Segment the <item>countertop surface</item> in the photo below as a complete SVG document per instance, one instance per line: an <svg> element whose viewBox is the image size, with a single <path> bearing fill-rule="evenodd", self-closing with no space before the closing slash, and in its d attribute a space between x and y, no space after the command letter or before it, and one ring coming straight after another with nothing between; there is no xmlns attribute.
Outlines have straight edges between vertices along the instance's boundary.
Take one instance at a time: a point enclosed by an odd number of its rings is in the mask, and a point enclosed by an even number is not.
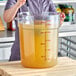
<svg viewBox="0 0 76 76"><path fill-rule="evenodd" d="M76 24L71 24L73 25L65 25L60 27L59 30L59 37L72 36L76 36ZM15 39L15 31L10 31L6 30L4 31L0 31L0 43L5 42L11 42L12 40L12 43Z"/></svg>
<svg viewBox="0 0 76 76"><path fill-rule="evenodd" d="M13 62L1 63L0 64L0 76L76 76L76 60L73 60L69 58L65 57L60 57L59 56L57 65L51 68L41 69L37 69L25 68L22 66L20 61Z"/></svg>

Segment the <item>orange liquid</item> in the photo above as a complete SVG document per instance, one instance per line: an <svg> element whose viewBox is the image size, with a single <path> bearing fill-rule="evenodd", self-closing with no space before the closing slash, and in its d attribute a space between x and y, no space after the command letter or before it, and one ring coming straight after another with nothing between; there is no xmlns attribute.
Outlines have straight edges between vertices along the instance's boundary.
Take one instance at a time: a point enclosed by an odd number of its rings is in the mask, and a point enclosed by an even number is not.
<svg viewBox="0 0 76 76"><path fill-rule="evenodd" d="M20 39L20 45L21 59L22 64L24 67L37 68L42 68L51 67L55 65L56 65L57 61L57 57L58 43L58 36L57 32L58 34L58 29L46 29L45 25L36 24L35 26L31 25L25 25L19 24Z"/></svg>

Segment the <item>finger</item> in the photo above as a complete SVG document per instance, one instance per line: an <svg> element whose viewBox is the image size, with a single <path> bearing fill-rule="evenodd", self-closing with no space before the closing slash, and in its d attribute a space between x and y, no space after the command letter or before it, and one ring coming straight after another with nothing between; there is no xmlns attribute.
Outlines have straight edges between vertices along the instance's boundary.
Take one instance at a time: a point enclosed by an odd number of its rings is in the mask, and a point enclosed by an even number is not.
<svg viewBox="0 0 76 76"><path fill-rule="evenodd" d="M64 21L64 18L61 18L60 21L60 25L62 25Z"/></svg>
<svg viewBox="0 0 76 76"><path fill-rule="evenodd" d="M60 21L60 27L63 23L63 21Z"/></svg>
<svg viewBox="0 0 76 76"><path fill-rule="evenodd" d="M65 17L65 13L61 13L60 16L61 18L65 19L66 15Z"/></svg>

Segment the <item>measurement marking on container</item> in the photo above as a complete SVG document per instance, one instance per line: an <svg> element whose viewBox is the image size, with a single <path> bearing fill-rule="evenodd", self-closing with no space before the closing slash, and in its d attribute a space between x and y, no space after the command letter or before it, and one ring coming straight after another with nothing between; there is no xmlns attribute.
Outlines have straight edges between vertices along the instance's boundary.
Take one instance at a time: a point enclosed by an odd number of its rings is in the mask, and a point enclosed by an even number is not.
<svg viewBox="0 0 76 76"><path fill-rule="evenodd" d="M44 32L47 33L52 33L50 32Z"/></svg>
<svg viewBox="0 0 76 76"><path fill-rule="evenodd" d="M40 57L45 58L47 56L42 56Z"/></svg>
<svg viewBox="0 0 76 76"><path fill-rule="evenodd" d="M50 58L46 58L46 56L41 56L41 58L44 58L46 60L52 60Z"/></svg>
<svg viewBox="0 0 76 76"><path fill-rule="evenodd" d="M52 60L49 58L47 58L47 60Z"/></svg>
<svg viewBox="0 0 76 76"><path fill-rule="evenodd" d="M44 21L40 22L43 23L47 23Z"/></svg>
<svg viewBox="0 0 76 76"><path fill-rule="evenodd" d="M47 20L47 22L51 22L51 20Z"/></svg>
<svg viewBox="0 0 76 76"><path fill-rule="evenodd" d="M44 34L46 32L41 32L41 34Z"/></svg>
<svg viewBox="0 0 76 76"><path fill-rule="evenodd" d="M41 43L41 45L45 45L45 43Z"/></svg>
<svg viewBox="0 0 76 76"><path fill-rule="evenodd" d="M49 51L51 51L51 49L46 49Z"/></svg>
<svg viewBox="0 0 76 76"><path fill-rule="evenodd" d="M51 51L51 49L46 49L46 51Z"/></svg>
<svg viewBox="0 0 76 76"><path fill-rule="evenodd" d="M46 42L52 41L50 40L46 40Z"/></svg>
<svg viewBox="0 0 76 76"><path fill-rule="evenodd" d="M41 34L44 34L47 33L45 34L50 33L52 32L41 32Z"/></svg>
<svg viewBox="0 0 76 76"><path fill-rule="evenodd" d="M46 26L51 26L51 24L47 24Z"/></svg>

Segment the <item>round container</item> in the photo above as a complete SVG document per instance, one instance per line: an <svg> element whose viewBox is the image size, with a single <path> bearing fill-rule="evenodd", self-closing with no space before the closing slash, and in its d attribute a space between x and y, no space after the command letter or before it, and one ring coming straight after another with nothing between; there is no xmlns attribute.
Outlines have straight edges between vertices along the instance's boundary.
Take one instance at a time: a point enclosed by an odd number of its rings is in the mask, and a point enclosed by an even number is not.
<svg viewBox="0 0 76 76"><path fill-rule="evenodd" d="M60 23L59 16L58 14L49 12L45 12L47 13L42 13L42 15L34 15L36 16L27 15L24 13L20 13L18 17L19 17L18 20L19 31L20 39L20 50L21 58L21 62L24 67L33 68L44 68L51 67L57 64L57 60L58 48L58 28Z"/></svg>

